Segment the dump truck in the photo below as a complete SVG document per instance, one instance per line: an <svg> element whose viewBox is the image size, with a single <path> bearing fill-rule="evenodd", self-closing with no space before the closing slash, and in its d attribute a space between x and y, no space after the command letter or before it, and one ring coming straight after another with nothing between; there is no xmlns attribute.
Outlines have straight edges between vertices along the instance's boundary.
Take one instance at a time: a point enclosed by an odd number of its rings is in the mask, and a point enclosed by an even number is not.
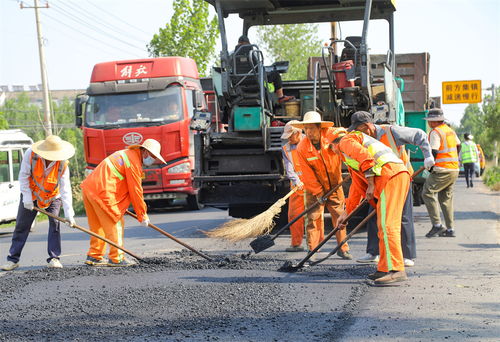
<svg viewBox="0 0 500 342"><path fill-rule="evenodd" d="M302 109L309 107L321 113L324 120L332 121L338 126L349 126L351 114L359 110L369 111L376 120L400 124L403 117L398 111L397 84L395 80L394 37L394 20L395 2L388 0L303 1L261 0L250 2L237 2L229 0L207 0L215 9L218 17L222 48L220 66L213 68L211 89L215 94L223 128L209 128L195 135L195 183L199 190L199 200L204 204L228 210L232 217L250 217L266 209L289 190L281 155L283 124L290 120L303 118L304 110L289 116L266 87L268 72L286 72L288 65L287 61L279 61L271 65L265 65L263 52L254 43L237 47L233 53L229 54L224 19L230 14L238 14L243 21L242 34L246 35L251 26L350 21L363 20L363 27L359 35L339 39L334 37L328 47L317 46L322 58L314 64L313 79L284 81L284 89L287 95L292 95L302 102ZM375 79L372 74L367 35L370 20L385 20L388 24L388 52L384 61L381 65L383 76ZM342 54L335 54L342 44ZM322 67L325 72L324 77L320 74Z"/></svg>
<svg viewBox="0 0 500 342"><path fill-rule="evenodd" d="M205 95L202 90L195 60L182 57L162 57L156 58L103 62L94 66L86 93L78 95L75 102L76 126L83 130L85 159L87 164L86 171L91 172L101 161L114 152L130 145L140 144L149 137L155 139L161 143L161 154L168 164L162 165L156 163L149 167L145 167L145 177L143 181L144 197L147 204L152 207L160 208L172 205L175 200L184 200L189 209L198 210L202 206L198 200L198 190L192 185L192 174L194 166L193 136L196 131L190 129L192 118L202 116L206 108Z"/></svg>

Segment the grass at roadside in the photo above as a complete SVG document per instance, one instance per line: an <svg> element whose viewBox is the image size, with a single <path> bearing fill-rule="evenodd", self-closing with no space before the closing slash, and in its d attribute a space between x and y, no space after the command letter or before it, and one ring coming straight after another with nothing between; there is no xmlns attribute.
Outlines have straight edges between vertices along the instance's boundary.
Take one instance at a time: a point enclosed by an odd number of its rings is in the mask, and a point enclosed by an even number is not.
<svg viewBox="0 0 500 342"><path fill-rule="evenodd" d="M0 224L0 229L12 227L14 227L16 223L16 221L12 221L12 222ZM36 218L36 221L39 222L45 221L48 220L48 217L45 215L39 213Z"/></svg>
<svg viewBox="0 0 500 342"><path fill-rule="evenodd" d="M487 167L483 175L483 182L492 190L499 191L500 189L500 167L496 167L492 166L493 167Z"/></svg>

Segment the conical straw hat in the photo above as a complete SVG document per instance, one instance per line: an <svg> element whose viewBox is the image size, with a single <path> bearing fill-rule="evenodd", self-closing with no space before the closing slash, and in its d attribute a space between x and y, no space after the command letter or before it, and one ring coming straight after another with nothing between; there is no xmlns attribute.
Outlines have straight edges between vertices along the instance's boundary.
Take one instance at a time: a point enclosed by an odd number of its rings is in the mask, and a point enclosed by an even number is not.
<svg viewBox="0 0 500 342"><path fill-rule="evenodd" d="M321 116L318 112L312 111L310 111L305 113L303 120L292 124L293 127L299 128L303 128L305 124L321 124L321 128L331 127L335 124L334 123L329 121L322 121Z"/></svg>
<svg viewBox="0 0 500 342"><path fill-rule="evenodd" d="M161 145L157 140L153 139L146 139L143 143L142 145L133 145L129 146L129 149L140 147L142 147L149 151L156 158L165 164L166 164L166 162L160 153L161 151Z"/></svg>
<svg viewBox="0 0 500 342"><path fill-rule="evenodd" d="M37 154L44 159L51 161L59 161L66 160L70 158L75 154L75 150L74 146L70 143L61 139L59 136L54 135L50 135L44 140L39 141L32 144L31 148L33 152Z"/></svg>

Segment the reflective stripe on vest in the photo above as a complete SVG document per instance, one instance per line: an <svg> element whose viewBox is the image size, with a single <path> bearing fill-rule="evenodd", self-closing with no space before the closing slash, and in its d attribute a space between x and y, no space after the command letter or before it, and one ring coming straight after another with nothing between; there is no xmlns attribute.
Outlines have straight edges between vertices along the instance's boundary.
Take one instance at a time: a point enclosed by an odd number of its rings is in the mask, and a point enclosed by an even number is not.
<svg viewBox="0 0 500 342"><path fill-rule="evenodd" d="M467 142L462 143L462 147L461 151L462 157L462 163L475 163L478 161L476 152L476 148L474 143L469 141L465 141Z"/></svg>
<svg viewBox="0 0 500 342"><path fill-rule="evenodd" d="M457 144L454 131L445 124L443 124L433 129L438 133L440 137L441 142L439 150L435 159L435 166L444 168L453 169L459 169L458 160L458 155L456 146Z"/></svg>
<svg viewBox="0 0 500 342"><path fill-rule="evenodd" d="M119 180L123 180L125 178L118 170L110 159L111 157L116 158L116 153L117 153L121 156L124 163L127 168L131 167L130 166L130 162L124 150L119 150L121 151L116 152L105 159L105 161L108 166L112 172Z"/></svg>
<svg viewBox="0 0 500 342"><path fill-rule="evenodd" d="M55 197L59 194L59 185L67 163L63 161L56 161L49 173L45 176L44 160L37 155L36 153L32 152L31 157L31 167L30 188L32 192L32 200L36 200L39 208L47 208Z"/></svg>
<svg viewBox="0 0 500 342"><path fill-rule="evenodd" d="M403 164L402 160L397 157L388 146L377 140L363 133L359 132L354 132L354 134L361 134L363 138L363 146L367 149L369 154L375 159L375 166L372 167L373 172L378 176L382 175L381 174L382 168L384 164L389 163L398 163ZM345 163L350 167L359 172L359 167L360 163L356 160L343 153L345 159Z"/></svg>
<svg viewBox="0 0 500 342"><path fill-rule="evenodd" d="M413 168L412 168L409 156L405 149L405 145L397 146L395 139L392 133L391 126L389 125L380 125L384 132L384 133L379 140L385 144L384 140L386 139L393 152L401 159L411 174L413 173Z"/></svg>

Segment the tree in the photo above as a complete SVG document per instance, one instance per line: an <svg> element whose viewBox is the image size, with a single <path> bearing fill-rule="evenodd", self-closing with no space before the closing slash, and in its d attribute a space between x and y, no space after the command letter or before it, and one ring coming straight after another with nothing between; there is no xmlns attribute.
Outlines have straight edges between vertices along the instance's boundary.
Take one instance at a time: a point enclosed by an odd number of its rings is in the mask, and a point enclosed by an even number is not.
<svg viewBox="0 0 500 342"><path fill-rule="evenodd" d="M159 33L154 35L148 46L148 50L151 56L155 57L164 56L176 56L189 57L195 60L201 75L206 75L208 68L215 57L215 40L218 33L218 24L216 16L209 20L208 2L201 0L175 0L173 5L174 9L174 13L169 23L166 24L164 28L159 28Z"/></svg>
<svg viewBox="0 0 500 342"><path fill-rule="evenodd" d="M258 44L261 50L273 61L290 61L288 73L283 74L283 79L287 80L296 79L306 79L307 75L307 63L309 56L321 55L321 41L318 37L318 24L295 24L291 25L263 26L258 28L257 32L258 36ZM264 64L272 64L267 62Z"/></svg>

